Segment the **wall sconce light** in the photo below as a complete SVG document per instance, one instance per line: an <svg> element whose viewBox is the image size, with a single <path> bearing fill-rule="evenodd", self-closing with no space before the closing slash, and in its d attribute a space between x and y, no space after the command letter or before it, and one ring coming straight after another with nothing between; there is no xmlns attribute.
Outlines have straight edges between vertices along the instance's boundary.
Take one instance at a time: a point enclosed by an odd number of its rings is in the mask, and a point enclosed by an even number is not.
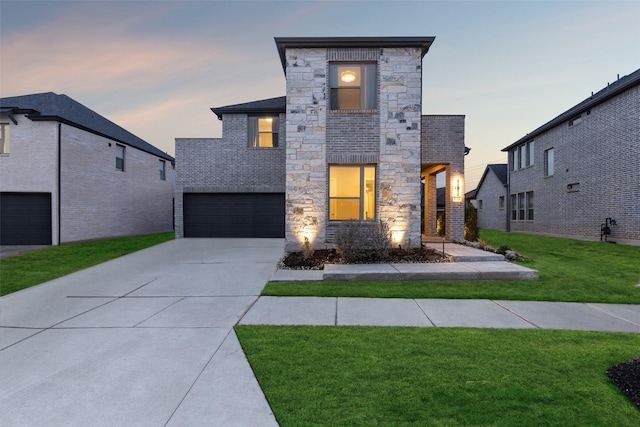
<svg viewBox="0 0 640 427"><path fill-rule="evenodd" d="M341 73L341 78L340 76L341 81L346 82L344 83L349 83L353 82L356 78L356 73L350 70L348 70Z"/></svg>
<svg viewBox="0 0 640 427"><path fill-rule="evenodd" d="M453 190L453 201L460 202L462 199L462 189L461 182L460 178L456 178L454 181Z"/></svg>

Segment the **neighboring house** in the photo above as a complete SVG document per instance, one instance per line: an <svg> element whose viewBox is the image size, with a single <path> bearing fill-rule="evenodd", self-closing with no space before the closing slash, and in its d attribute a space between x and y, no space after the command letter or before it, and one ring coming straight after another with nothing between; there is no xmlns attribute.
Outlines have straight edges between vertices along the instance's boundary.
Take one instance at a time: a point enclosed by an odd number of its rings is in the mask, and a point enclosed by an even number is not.
<svg viewBox="0 0 640 427"><path fill-rule="evenodd" d="M508 171L508 164L488 164L479 182L474 197L474 205L477 210L477 225L481 229L507 230L507 216L508 212L507 205L508 191L507 193Z"/></svg>
<svg viewBox="0 0 640 427"><path fill-rule="evenodd" d="M173 230L173 212L174 159L141 139L65 95L50 92L38 94L0 98L0 186L1 224L0 243L4 245L56 245L68 242Z"/></svg>
<svg viewBox="0 0 640 427"><path fill-rule="evenodd" d="M332 244L336 230L346 220L356 220L366 225L384 221L390 224L393 243L405 246L420 246L422 235L435 235L437 214L436 174L445 171L447 179L445 207L448 239L462 239L464 223L464 116L422 116L422 59L433 42L433 37L357 37L353 38L275 38L286 79L286 96L211 109L223 123L222 138L196 139L176 138L176 237L285 237L287 251L299 250L307 241L318 249Z"/></svg>
<svg viewBox="0 0 640 427"><path fill-rule="evenodd" d="M509 174L509 227L511 231L552 234L599 240L606 224L611 234L602 236L611 240L640 240L640 69L621 78L502 150L508 152ZM617 225L611 226L608 218L614 220Z"/></svg>

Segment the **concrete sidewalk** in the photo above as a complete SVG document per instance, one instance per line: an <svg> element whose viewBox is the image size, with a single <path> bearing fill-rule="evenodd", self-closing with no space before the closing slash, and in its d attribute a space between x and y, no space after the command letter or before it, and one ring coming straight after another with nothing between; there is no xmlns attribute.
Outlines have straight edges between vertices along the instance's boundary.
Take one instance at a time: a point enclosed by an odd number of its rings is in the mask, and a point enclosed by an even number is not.
<svg viewBox="0 0 640 427"><path fill-rule="evenodd" d="M243 325L311 325L344 326L362 325L371 326L451 327L508 328L536 328L626 332L640 333L640 305L616 304L515 301L430 299L392 299L313 297L266 297L262 296L239 322Z"/></svg>

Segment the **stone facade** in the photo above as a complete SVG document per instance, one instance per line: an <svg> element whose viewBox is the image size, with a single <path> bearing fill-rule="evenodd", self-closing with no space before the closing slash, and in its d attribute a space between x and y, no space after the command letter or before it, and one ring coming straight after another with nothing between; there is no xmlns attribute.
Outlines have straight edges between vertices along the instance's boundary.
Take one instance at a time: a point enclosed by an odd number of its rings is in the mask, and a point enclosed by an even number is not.
<svg viewBox="0 0 640 427"><path fill-rule="evenodd" d="M464 166L464 116L421 116L422 84L422 59L434 38L297 38L276 40L286 78L286 97L264 100L211 109L223 120L223 137L219 139L176 139L177 184L176 195L176 236L183 237L182 196L184 192L222 193L245 192L285 192L285 250L298 252L307 240L316 248L333 247L336 229L344 222L330 219L330 167L356 165L375 170L375 221L369 220L369 210L361 224L373 225L380 220L389 224L395 245L418 247L421 243L421 178L428 167L446 168L453 183L457 178L462 198L454 200L452 190L447 204L448 236L453 239L462 239L464 220L463 172ZM331 108L331 68L338 63L355 64L370 73L375 63L375 85L376 103L357 110ZM280 144L278 149L252 150L247 147L247 115L269 115L283 107L285 113L280 115ZM436 211L435 194L429 205ZM266 167L271 175L263 175Z"/></svg>
<svg viewBox="0 0 640 427"><path fill-rule="evenodd" d="M130 146L125 147L125 172L116 170L115 161L116 141L57 121L33 121L23 115L14 115L17 125L11 123L11 152L0 157L0 191L50 193L52 201L52 244L173 230L173 196L174 170L170 160L165 160L165 180L160 179L158 157Z"/></svg>
<svg viewBox="0 0 640 427"><path fill-rule="evenodd" d="M533 165L513 170L513 153L522 144L515 144L502 151L509 151L510 177L510 195L534 192L534 220L510 219L510 231L550 234L596 240L600 239L601 226L607 217L617 220L609 240L640 240L640 147L640 69L631 75L598 93L595 97L608 95L606 91L616 90L616 85L626 84L633 78L636 83L622 92L601 102L560 117L552 127L530 138L534 142ZM554 162L552 174L545 173L545 153L553 148Z"/></svg>

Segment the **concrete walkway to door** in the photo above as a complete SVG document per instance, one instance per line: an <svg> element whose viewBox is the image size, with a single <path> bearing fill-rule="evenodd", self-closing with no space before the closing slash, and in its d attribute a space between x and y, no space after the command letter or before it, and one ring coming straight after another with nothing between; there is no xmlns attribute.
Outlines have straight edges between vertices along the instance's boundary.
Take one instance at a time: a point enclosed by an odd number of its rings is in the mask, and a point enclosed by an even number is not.
<svg viewBox="0 0 640 427"><path fill-rule="evenodd" d="M255 302L283 254L283 239L180 239L161 244L37 286L0 298L0 426L180 426L215 425L234 426L269 426L277 423L246 359L232 328Z"/></svg>

